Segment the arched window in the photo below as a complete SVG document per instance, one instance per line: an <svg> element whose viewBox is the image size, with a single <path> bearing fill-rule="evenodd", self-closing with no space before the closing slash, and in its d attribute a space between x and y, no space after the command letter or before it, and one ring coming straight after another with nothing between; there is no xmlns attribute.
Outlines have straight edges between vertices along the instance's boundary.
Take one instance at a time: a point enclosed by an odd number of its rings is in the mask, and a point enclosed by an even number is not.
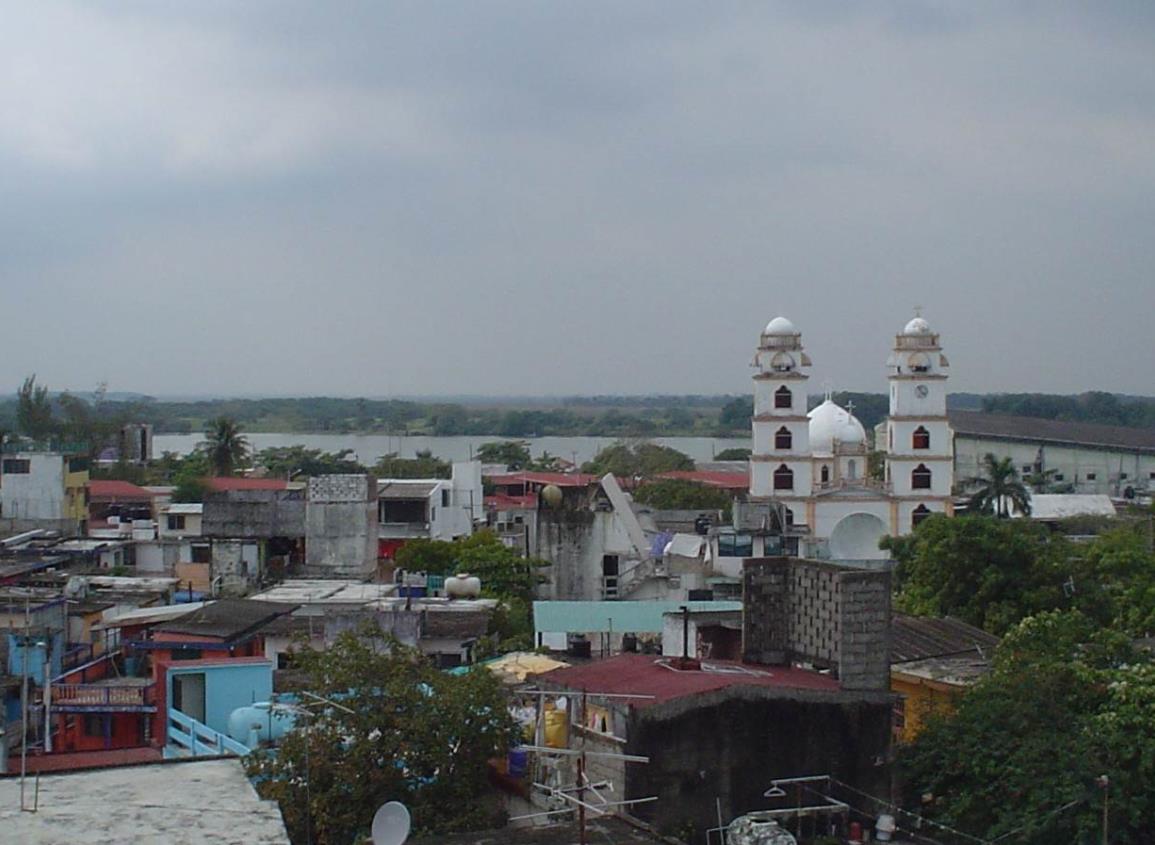
<svg viewBox="0 0 1155 845"><path fill-rule="evenodd" d="M925 427L920 425L913 433L912 438L912 447L915 449L930 449L930 436L929 432Z"/></svg>
<svg viewBox="0 0 1155 845"><path fill-rule="evenodd" d="M792 435L790 431L787 427L783 426L775 433L775 449L782 450L790 450L792 447Z"/></svg>
<svg viewBox="0 0 1155 845"><path fill-rule="evenodd" d="M773 478L773 490L793 490L794 484L794 475L792 470L784 464L774 471Z"/></svg>
<svg viewBox="0 0 1155 845"><path fill-rule="evenodd" d="M794 513L792 509L788 508L784 508L786 525L791 527L794 523Z"/></svg>
<svg viewBox="0 0 1155 845"><path fill-rule="evenodd" d="M820 472L820 479L823 484L829 483L830 479L830 469L828 465L822 465Z"/></svg>
<svg viewBox="0 0 1155 845"><path fill-rule="evenodd" d="M793 407L792 397L792 393L788 387L783 385L774 393L774 407L777 409L789 409Z"/></svg>
<svg viewBox="0 0 1155 845"><path fill-rule="evenodd" d="M848 463L847 468L847 478L850 480L855 480L857 477L857 468L855 460L851 459Z"/></svg>
<svg viewBox="0 0 1155 845"><path fill-rule="evenodd" d="M775 372L790 372L794 369L795 365L794 359L788 354L784 352L778 352L771 360L771 369Z"/></svg>
<svg viewBox="0 0 1155 845"><path fill-rule="evenodd" d="M932 511L925 506L925 504L921 504L912 512L912 529L916 527L931 515Z"/></svg>
<svg viewBox="0 0 1155 845"><path fill-rule="evenodd" d="M932 472L923 464L921 464L912 471L911 476L911 485L912 489L930 489L932 485Z"/></svg>

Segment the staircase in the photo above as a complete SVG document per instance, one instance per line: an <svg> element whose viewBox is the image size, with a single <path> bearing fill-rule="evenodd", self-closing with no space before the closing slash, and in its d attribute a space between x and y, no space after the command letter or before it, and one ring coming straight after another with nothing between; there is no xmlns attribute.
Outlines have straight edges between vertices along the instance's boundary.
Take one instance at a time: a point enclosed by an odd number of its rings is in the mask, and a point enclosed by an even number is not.
<svg viewBox="0 0 1155 845"><path fill-rule="evenodd" d="M175 708L170 708L168 715L166 744L164 754L166 758L186 758L232 756L244 757L251 753L250 748L188 716Z"/></svg>

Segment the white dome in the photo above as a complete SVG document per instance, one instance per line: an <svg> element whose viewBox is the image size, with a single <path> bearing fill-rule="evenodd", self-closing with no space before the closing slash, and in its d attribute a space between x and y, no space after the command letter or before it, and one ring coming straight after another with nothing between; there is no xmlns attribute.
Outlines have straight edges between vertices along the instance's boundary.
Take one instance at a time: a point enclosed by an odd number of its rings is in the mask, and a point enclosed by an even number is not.
<svg viewBox="0 0 1155 845"><path fill-rule="evenodd" d="M906 336L919 336L931 334L931 330L926 320L921 317L917 316L907 323L902 332Z"/></svg>
<svg viewBox="0 0 1155 845"><path fill-rule="evenodd" d="M776 336L793 335L798 334L798 331L793 323L789 319L779 316L771 320L765 327L763 334Z"/></svg>
<svg viewBox="0 0 1155 845"><path fill-rule="evenodd" d="M845 445L866 445L865 429L857 418L828 398L808 414L809 422L809 439L811 451L816 454L833 454L835 439Z"/></svg>

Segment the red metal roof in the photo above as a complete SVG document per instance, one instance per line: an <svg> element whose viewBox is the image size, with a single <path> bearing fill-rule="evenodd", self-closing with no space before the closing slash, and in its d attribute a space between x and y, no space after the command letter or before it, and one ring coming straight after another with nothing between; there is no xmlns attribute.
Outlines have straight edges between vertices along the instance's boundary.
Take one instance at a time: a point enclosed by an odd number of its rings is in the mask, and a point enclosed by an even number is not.
<svg viewBox="0 0 1155 845"><path fill-rule="evenodd" d="M553 484L560 487L586 487L596 482L599 477L591 474L581 473L520 472L488 476L487 480L496 486L506 486L524 484L539 484L544 485Z"/></svg>
<svg viewBox="0 0 1155 845"><path fill-rule="evenodd" d="M268 478L213 477L204 479L204 484L207 489L216 492L252 490L283 490L288 488L288 482L282 479Z"/></svg>
<svg viewBox="0 0 1155 845"><path fill-rule="evenodd" d="M509 495L502 493L484 497L484 506L488 509L500 510L533 509L537 507L537 496L532 493L523 496Z"/></svg>
<svg viewBox="0 0 1155 845"><path fill-rule="evenodd" d="M141 500L150 501L156 494L144 488L129 482L120 480L92 480L87 483L90 497L94 499Z"/></svg>
<svg viewBox="0 0 1155 845"><path fill-rule="evenodd" d="M664 479L675 479L691 481L705 485L728 490L746 490L749 485L748 473L715 471L671 471L661 474L657 477Z"/></svg>
<svg viewBox="0 0 1155 845"><path fill-rule="evenodd" d="M654 698L631 701L634 706L642 707L735 686L747 685L773 688L836 691L840 688L837 680L831 676L793 667L766 666L725 661L703 661L703 671L676 670L669 667L670 658L633 654L624 654L582 665L559 669L543 674L538 678L551 684L572 689L606 693L648 695Z"/></svg>

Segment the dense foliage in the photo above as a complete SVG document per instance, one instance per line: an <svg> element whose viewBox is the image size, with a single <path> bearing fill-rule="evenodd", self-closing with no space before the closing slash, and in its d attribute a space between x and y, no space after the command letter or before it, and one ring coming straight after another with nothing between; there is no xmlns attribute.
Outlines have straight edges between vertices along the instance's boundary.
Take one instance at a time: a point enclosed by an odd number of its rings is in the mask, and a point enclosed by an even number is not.
<svg viewBox="0 0 1155 845"><path fill-rule="evenodd" d="M409 808L417 831L434 833L494 827L497 820L496 804L491 800L485 766L490 758L503 755L516 739L516 729L498 680L488 671L455 676L434 669L421 655L383 637L377 628L345 633L323 653L306 649L296 654L296 666L306 678L300 687L341 706L313 708L313 715L302 715L275 753L257 752L245 761L262 797L278 801L293 843L350 845L367 835L376 808L386 801L399 800Z"/></svg>
<svg viewBox="0 0 1155 845"><path fill-rule="evenodd" d="M254 465L263 468L268 476L287 479L332 474L365 473L367 469L352 457L353 449L344 449L334 452L306 448L303 444L284 447L272 447L261 450L254 455Z"/></svg>
<svg viewBox="0 0 1155 845"><path fill-rule="evenodd" d="M1138 427L1155 427L1155 399L1148 397L1129 397L1098 391L1091 391L1079 395L1027 394L996 394L983 397L982 406L983 411L1061 420Z"/></svg>
<svg viewBox="0 0 1155 845"><path fill-rule="evenodd" d="M998 458L993 453L986 453L982 463L982 475L978 478L968 480L977 486L968 503L968 508L971 512L1007 518L1015 513L1029 515L1031 510L1030 501L1030 493L1019 477L1018 472L1011 457Z"/></svg>
<svg viewBox="0 0 1155 845"><path fill-rule="evenodd" d="M592 460L584 464L581 468L583 472L592 473L600 476L608 473L625 478L649 478L664 472L695 469L695 464L690 457L672 448L647 442L632 443L620 441L599 451Z"/></svg>
<svg viewBox="0 0 1155 845"><path fill-rule="evenodd" d="M642 484L633 493L635 501L660 509L719 511L729 514L731 506L731 496L722 490L691 481L679 479L659 479Z"/></svg>

